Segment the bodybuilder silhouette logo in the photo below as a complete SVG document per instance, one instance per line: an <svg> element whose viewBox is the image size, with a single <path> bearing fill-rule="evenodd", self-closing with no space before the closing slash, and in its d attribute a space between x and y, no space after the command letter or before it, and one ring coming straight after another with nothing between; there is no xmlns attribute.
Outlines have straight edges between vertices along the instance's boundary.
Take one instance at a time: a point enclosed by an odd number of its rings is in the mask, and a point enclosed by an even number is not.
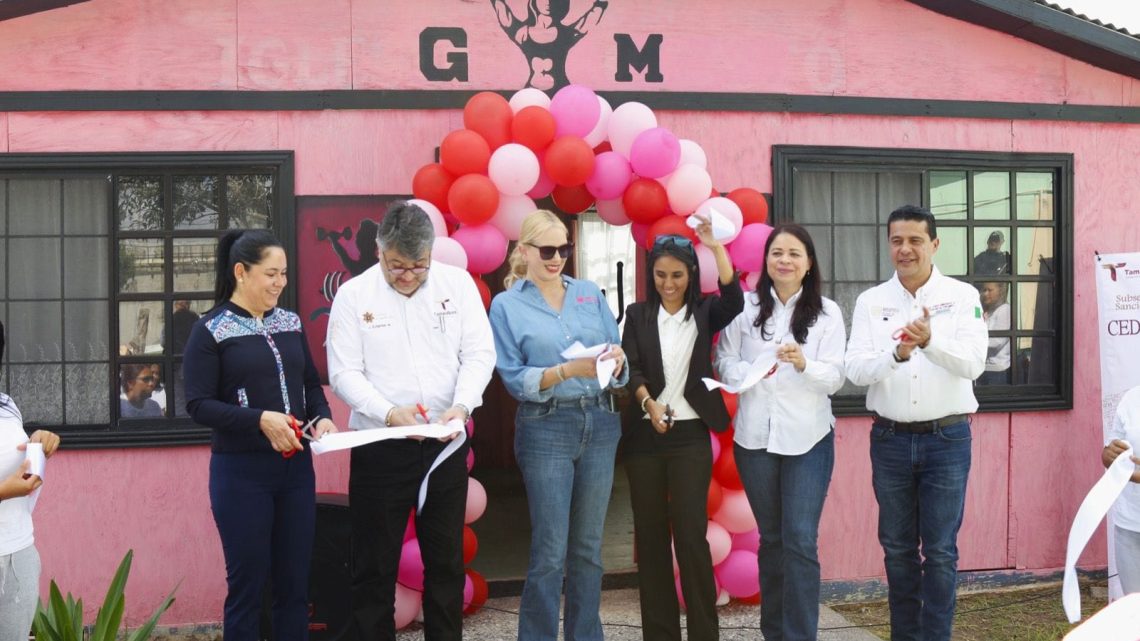
<svg viewBox="0 0 1140 641"><path fill-rule="evenodd" d="M570 0L528 0L526 19L521 19L515 15L505 0L491 0L501 27L527 58L530 74L526 86L544 90L558 89L569 84L565 69L567 56L571 48L599 23L608 5L607 0L595 0L592 6L581 16L570 24L566 23Z"/></svg>

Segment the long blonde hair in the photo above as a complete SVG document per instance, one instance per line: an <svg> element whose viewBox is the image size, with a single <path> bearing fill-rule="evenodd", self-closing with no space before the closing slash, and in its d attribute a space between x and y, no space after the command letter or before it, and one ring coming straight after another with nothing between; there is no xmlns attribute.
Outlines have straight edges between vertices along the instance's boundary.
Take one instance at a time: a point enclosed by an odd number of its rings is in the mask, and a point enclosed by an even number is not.
<svg viewBox="0 0 1140 641"><path fill-rule="evenodd" d="M518 249L519 245L526 244L532 242L539 236L552 228L559 227L563 229L569 239L569 231L559 217L551 211L539 209L533 212L525 218L521 227L519 239L510 254L509 260L510 270L508 274L504 279L504 287L509 290L517 280L525 279L527 274L527 264L523 255Z"/></svg>

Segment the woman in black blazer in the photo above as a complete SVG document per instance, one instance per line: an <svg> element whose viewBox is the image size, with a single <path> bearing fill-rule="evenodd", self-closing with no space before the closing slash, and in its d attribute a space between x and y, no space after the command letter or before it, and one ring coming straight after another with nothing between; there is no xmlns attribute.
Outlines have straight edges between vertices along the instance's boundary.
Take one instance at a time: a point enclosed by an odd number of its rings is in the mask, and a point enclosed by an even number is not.
<svg viewBox="0 0 1140 641"><path fill-rule="evenodd" d="M715 586L709 548L706 541L707 495L712 469L712 451L708 430L724 431L731 422L719 391L708 391L700 378L713 376L711 349L713 335L729 324L743 309L743 294L724 247L713 236L708 221L695 230L702 244L713 252L718 270L720 295L701 296L699 266L692 241L682 236L658 236L647 260L647 301L629 305L622 343L630 370L629 389L634 391L621 444L630 485L639 573L643 639L680 639L679 606L674 586L670 540L672 534L687 611L688 640L707 641L719 638Z"/></svg>

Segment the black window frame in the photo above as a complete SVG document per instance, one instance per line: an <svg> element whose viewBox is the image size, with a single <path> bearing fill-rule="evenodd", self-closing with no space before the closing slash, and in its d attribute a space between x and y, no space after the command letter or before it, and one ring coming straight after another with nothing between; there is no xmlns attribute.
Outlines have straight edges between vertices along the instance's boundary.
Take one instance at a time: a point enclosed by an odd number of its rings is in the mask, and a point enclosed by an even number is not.
<svg viewBox="0 0 1140 641"><path fill-rule="evenodd" d="M275 179L270 227L282 243L296 270L295 160L293 151L272 150L266 151L210 152L149 152L0 154L0 178L44 178L111 177L123 174L156 174L164 177L164 216L169 224L170 192L168 180L181 175L198 175L231 170L236 174L272 173ZM157 419L132 419L125 423L117 418L116 406L112 406L110 423L87 425L57 425L29 422L31 426L56 431L65 437L69 449L88 449L199 445L210 443L210 428L197 425L188 417L169 416ZM108 257L108 348L117 345L119 302L133 298L118 293L119 264L117 240L120 232L117 227L115 202L118 186L113 183L109 190ZM113 405L117 400L118 363L162 360L163 364L181 360L180 356L165 353L155 358L123 357L108 352L109 402ZM164 225L164 230L151 235L169 240L167 244L180 237L202 237L206 230L176 231ZM165 276L164 291L149 297L169 305L176 296L172 289L173 267ZM291 282L280 297L283 308L296 309L297 299L295 285ZM164 366L163 376L168 385L174 380L174 372ZM169 340L171 328L167 322L163 330ZM174 253L163 256L168 265ZM213 230L219 237L225 230Z"/></svg>
<svg viewBox="0 0 1140 641"><path fill-rule="evenodd" d="M921 203L911 203L930 206L929 173L941 170L964 171L969 175L976 171L1049 171L1054 173L1055 301L1053 322L1056 353L1055 364L1056 385L1015 385L975 388L980 412L999 412L1069 410L1073 409L1073 335L1074 279L1073 258L1074 236L1074 156L1070 153L1023 153L922 149L772 145L773 202L771 223L793 222L794 172L798 169L842 171L897 171L921 174ZM865 404L865 394L834 396L831 405L836 416L869 416ZM1016 213L1011 209L1010 221L982 220L976 227L991 227L999 223L1018 228ZM963 222L969 231L975 227L975 221L971 218ZM1016 196L1011 191L1011 208L1016 206ZM885 239L881 239L879 251L886 251ZM907 203L881 204L892 208ZM972 197L972 180L967 182Z"/></svg>

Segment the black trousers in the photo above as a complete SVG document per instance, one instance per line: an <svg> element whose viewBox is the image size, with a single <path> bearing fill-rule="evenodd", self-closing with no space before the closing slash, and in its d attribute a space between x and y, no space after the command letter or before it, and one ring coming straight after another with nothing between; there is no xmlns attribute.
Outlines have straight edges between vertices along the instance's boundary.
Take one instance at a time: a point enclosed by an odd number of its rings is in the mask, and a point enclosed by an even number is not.
<svg viewBox="0 0 1140 641"><path fill-rule="evenodd" d="M706 539L707 499L712 467L712 452L707 428L701 420L679 422L665 435L627 439L638 446L625 448L625 465L630 484L631 502L634 519L643 638L647 641L667 640L680 641L679 605L675 591L670 540L672 535L687 612L688 641L711 641L719 639L715 584L710 552ZM647 420L639 420L633 430L653 430Z"/></svg>
<svg viewBox="0 0 1140 641"><path fill-rule="evenodd" d="M423 441L405 440L386 441L352 449L349 490L353 569L351 638L366 641L395 639L395 590L400 556L409 515L414 512L420 483L437 456L448 445L432 438ZM424 635L425 641L460 641L462 634L463 591L465 582L462 537L468 485L466 456L470 445L465 443L431 474L424 510L414 519L425 571L423 601Z"/></svg>

